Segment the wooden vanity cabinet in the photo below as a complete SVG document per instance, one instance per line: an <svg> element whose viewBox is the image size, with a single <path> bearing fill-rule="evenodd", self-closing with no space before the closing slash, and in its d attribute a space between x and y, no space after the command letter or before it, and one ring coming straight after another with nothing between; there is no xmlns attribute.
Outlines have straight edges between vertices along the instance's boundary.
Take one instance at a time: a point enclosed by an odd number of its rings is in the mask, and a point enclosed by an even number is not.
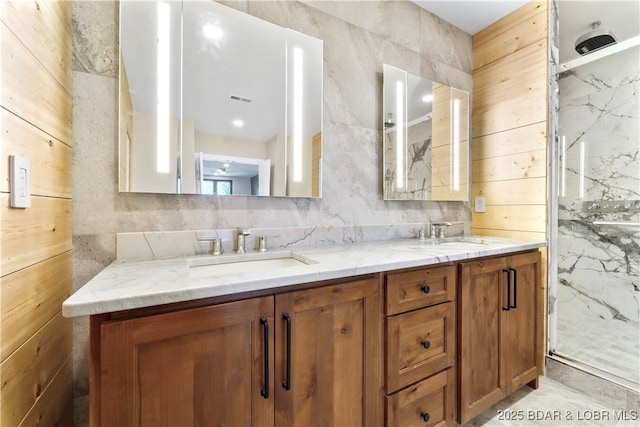
<svg viewBox="0 0 640 427"><path fill-rule="evenodd" d="M458 299L458 367L459 395L458 422L463 424L490 407L517 389L529 383L536 388L538 376L543 374L544 314L540 312L545 307L541 285L541 256L538 250L509 256L489 258L461 263Z"/></svg>
<svg viewBox="0 0 640 427"><path fill-rule="evenodd" d="M90 417L92 426L286 426L312 425L317 426L372 426L381 424L382 313L380 283L378 275L342 283L227 303L110 321L108 316L92 316L91 357L91 400Z"/></svg>
<svg viewBox="0 0 640 427"><path fill-rule="evenodd" d="M92 361L90 421L92 426L203 426L208 425L273 426L274 398L265 399L261 394L265 387L267 376L273 378L273 346L274 328L268 329L268 341L264 341L264 326L260 322L261 317L273 326L274 305L272 296L123 320L108 321L92 325ZM270 364L266 373L263 363L267 346ZM270 398L274 393L274 383L270 380L268 389Z"/></svg>
<svg viewBox="0 0 640 427"><path fill-rule="evenodd" d="M382 354L382 315L380 284L379 277L367 278L344 284L277 295L275 300L277 333L276 354L276 426L380 426L382 410L380 401ZM290 375L287 374L287 363L290 367ZM283 386L287 381L289 390Z"/></svg>
<svg viewBox="0 0 640 427"><path fill-rule="evenodd" d="M455 313L456 265L448 265L385 273L385 305L386 309L385 334L385 377L386 425L391 427L418 426L455 426L455 376L456 318Z"/></svg>

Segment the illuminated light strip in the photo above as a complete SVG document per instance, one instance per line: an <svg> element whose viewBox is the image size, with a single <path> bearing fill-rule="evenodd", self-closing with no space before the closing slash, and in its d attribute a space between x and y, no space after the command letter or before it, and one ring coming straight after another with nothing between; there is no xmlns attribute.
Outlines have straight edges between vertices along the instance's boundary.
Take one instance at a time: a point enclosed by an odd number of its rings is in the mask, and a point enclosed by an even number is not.
<svg viewBox="0 0 640 427"><path fill-rule="evenodd" d="M560 193L561 197L565 197L566 189L566 137L562 135L561 150L561 169L560 174L561 172L561 182Z"/></svg>
<svg viewBox="0 0 640 427"><path fill-rule="evenodd" d="M157 9L157 121L156 126L157 136L157 163L156 168L158 173L170 173L170 168L169 152L170 148L170 105L169 101L170 81L170 6L166 3L159 2Z"/></svg>
<svg viewBox="0 0 640 427"><path fill-rule="evenodd" d="M293 182L302 182L302 161L303 115L303 51L300 47L293 48L293 140Z"/></svg>
<svg viewBox="0 0 640 427"><path fill-rule="evenodd" d="M453 148L453 191L460 191L460 164L459 166L460 158L459 160L460 140L459 130L460 122L460 99L454 99L453 102Z"/></svg>
<svg viewBox="0 0 640 427"><path fill-rule="evenodd" d="M396 134L396 150L397 154L396 177L396 186L399 190L404 187L404 120L405 122L404 113L404 87L402 82L398 81L396 84L396 113L397 117Z"/></svg>
<svg viewBox="0 0 640 427"><path fill-rule="evenodd" d="M580 167L579 188L579 197L582 199L585 195L585 185L584 181L585 173L585 141L580 141L580 162L579 169Z"/></svg>

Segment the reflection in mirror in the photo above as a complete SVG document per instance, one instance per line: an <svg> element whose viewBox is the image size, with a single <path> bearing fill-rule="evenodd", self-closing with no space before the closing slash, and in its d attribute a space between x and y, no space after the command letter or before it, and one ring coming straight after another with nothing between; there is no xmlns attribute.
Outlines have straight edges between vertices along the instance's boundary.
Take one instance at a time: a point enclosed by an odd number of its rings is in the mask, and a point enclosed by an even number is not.
<svg viewBox="0 0 640 427"><path fill-rule="evenodd" d="M383 130L384 138L383 199L391 200L468 200L469 97L467 92L456 89L410 74L403 70L384 64L383 93Z"/></svg>
<svg viewBox="0 0 640 427"><path fill-rule="evenodd" d="M121 56L120 87L120 191L167 193L321 197L322 119L322 75L323 41L275 25L212 1L156 2L122 1L120 5Z"/></svg>

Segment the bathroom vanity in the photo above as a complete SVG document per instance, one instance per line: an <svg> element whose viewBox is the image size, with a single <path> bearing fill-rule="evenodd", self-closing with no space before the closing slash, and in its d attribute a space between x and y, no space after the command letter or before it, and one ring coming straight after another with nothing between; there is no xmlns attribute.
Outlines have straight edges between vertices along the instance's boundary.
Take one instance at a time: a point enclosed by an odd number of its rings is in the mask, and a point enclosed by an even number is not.
<svg viewBox="0 0 640 427"><path fill-rule="evenodd" d="M545 243L489 238L456 240L403 240L270 252L259 254L184 257L159 260L117 260L66 301L62 309L66 316L91 315L90 417L92 426L183 425L292 425L362 426L449 425L466 422L524 384L534 385L542 372L543 350L544 293L539 249ZM244 271L226 269L232 264L243 264Z"/></svg>

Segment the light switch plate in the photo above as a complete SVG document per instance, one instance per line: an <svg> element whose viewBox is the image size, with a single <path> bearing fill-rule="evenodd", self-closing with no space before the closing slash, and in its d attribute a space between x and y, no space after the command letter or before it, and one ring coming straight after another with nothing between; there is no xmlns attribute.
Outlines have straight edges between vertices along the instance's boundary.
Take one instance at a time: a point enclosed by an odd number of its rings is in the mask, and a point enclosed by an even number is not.
<svg viewBox="0 0 640 427"><path fill-rule="evenodd" d="M480 196L475 198L475 212L486 212L486 204L485 206L486 201L484 196Z"/></svg>
<svg viewBox="0 0 640 427"><path fill-rule="evenodd" d="M17 208L26 208L31 207L30 190L30 162L28 159L18 156L11 155L10 157L10 188L11 192L10 199L10 207Z"/></svg>

